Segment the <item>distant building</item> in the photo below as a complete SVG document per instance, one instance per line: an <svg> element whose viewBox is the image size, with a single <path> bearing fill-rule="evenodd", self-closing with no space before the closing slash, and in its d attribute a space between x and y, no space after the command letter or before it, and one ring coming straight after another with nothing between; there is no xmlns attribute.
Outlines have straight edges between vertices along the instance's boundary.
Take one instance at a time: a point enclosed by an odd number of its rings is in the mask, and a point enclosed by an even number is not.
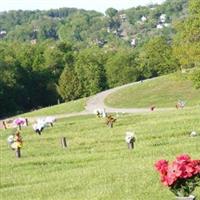
<svg viewBox="0 0 200 200"><path fill-rule="evenodd" d="M142 16L141 19L141 21L145 22L147 19L145 16Z"/></svg>
<svg viewBox="0 0 200 200"><path fill-rule="evenodd" d="M161 24L157 24L156 28L159 29L163 29L163 25Z"/></svg>
<svg viewBox="0 0 200 200"><path fill-rule="evenodd" d="M121 30L119 29L115 30L113 32L114 35L119 36L120 36L121 32Z"/></svg>
<svg viewBox="0 0 200 200"><path fill-rule="evenodd" d="M166 20L166 14L161 14L160 17L160 22L164 23Z"/></svg>
<svg viewBox="0 0 200 200"><path fill-rule="evenodd" d="M136 46L136 39L134 38L132 39L131 40L131 46L134 47Z"/></svg>
<svg viewBox="0 0 200 200"><path fill-rule="evenodd" d="M6 35L8 33L4 30L3 30L1 31L0 32L1 35Z"/></svg>
<svg viewBox="0 0 200 200"><path fill-rule="evenodd" d="M0 38L2 38L8 33L4 30L0 31Z"/></svg>
<svg viewBox="0 0 200 200"><path fill-rule="evenodd" d="M122 14L121 13L120 18L122 21L126 21L127 17L126 14Z"/></svg>

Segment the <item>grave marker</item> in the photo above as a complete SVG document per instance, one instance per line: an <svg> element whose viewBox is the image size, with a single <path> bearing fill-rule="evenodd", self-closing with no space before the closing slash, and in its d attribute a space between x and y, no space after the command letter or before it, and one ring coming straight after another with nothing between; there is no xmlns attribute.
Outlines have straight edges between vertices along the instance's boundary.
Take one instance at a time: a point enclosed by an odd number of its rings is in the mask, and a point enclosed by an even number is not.
<svg viewBox="0 0 200 200"><path fill-rule="evenodd" d="M67 138L63 137L61 139L61 144L62 148L67 148L67 144L66 139Z"/></svg>

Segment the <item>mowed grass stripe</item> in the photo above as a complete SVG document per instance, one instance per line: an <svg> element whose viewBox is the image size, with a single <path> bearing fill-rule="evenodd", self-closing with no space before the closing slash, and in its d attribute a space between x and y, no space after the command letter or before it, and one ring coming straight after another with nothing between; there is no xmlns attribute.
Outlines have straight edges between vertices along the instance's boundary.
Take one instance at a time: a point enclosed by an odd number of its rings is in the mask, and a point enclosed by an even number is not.
<svg viewBox="0 0 200 200"><path fill-rule="evenodd" d="M30 117L46 116L53 115L70 114L68 113L80 112L84 110L85 109L85 105L87 100L87 98L82 98L84 99L81 99L64 103L43 108L19 115L19 116Z"/></svg>
<svg viewBox="0 0 200 200"><path fill-rule="evenodd" d="M53 127L46 128L41 136L36 135L30 127L23 129L24 147L22 150L22 158L16 159L13 152L9 149L6 143L6 139L12 130L0 131L0 138L1 153L0 162L1 179L0 186L0 196L6 200L37 199L58 200L56 199L84 200L88 199L95 200L148 200L153 199L157 200L161 199L163 200L174 199L174 195L160 183L158 175L155 171L153 165L159 159L168 159L171 161L178 155L182 153L188 153L195 159L199 159L200 155L200 136L193 138L189 137L189 133L194 129L200 133L200 122L198 119L200 115L199 107L180 110L131 115L122 115L118 117L113 129L109 129L105 124L105 120L96 118L95 116L85 116L68 118L57 121ZM124 139L126 131L135 131L137 138L134 151L129 151ZM60 137L66 136L69 145L67 149L62 149L60 143ZM200 199L200 191L199 188L194 192Z"/></svg>
<svg viewBox="0 0 200 200"><path fill-rule="evenodd" d="M200 90L195 89L188 75L179 74L178 72L174 74L168 75L144 81L144 82L121 89L109 95L105 100L106 105L111 107L122 108L147 108L153 105L157 107L175 107L178 100L182 100L186 102L186 106L194 106L200 104Z"/></svg>

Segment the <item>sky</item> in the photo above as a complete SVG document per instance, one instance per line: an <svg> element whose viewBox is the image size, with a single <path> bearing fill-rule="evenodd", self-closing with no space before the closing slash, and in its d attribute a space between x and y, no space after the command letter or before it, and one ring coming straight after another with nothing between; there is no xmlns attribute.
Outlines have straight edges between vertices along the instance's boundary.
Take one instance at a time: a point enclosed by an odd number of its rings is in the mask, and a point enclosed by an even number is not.
<svg viewBox="0 0 200 200"><path fill-rule="evenodd" d="M120 10L129 8L134 7L141 5L146 5L158 3L159 4L165 1L166 0L0 0L0 11L17 10L21 9L22 10L37 10L35 9L43 10L54 9L64 7L68 7L68 8L72 7L77 8L82 8L86 10L95 10L104 13L106 9L111 7Z"/></svg>

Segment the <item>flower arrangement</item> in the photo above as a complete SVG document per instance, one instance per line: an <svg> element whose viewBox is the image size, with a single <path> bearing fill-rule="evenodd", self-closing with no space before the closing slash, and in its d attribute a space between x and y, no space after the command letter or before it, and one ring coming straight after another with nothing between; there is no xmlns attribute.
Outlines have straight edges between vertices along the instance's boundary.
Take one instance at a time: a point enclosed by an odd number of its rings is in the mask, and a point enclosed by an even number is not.
<svg viewBox="0 0 200 200"><path fill-rule="evenodd" d="M27 121L23 118L18 118L13 121L14 125L20 126L18 125L24 125L26 122Z"/></svg>
<svg viewBox="0 0 200 200"><path fill-rule="evenodd" d="M134 132L131 132L127 131L126 134L125 139L126 143L128 143L135 142L136 141L136 137Z"/></svg>
<svg viewBox="0 0 200 200"><path fill-rule="evenodd" d="M196 186L200 186L200 160L192 160L189 155L183 154L184 155L177 156L175 161L172 162L172 164L169 164L168 161L164 160L160 160L155 163L155 167L157 171L158 171L160 175L161 181L164 185L169 187L170 189L176 196L181 197L189 197L194 190Z"/></svg>

